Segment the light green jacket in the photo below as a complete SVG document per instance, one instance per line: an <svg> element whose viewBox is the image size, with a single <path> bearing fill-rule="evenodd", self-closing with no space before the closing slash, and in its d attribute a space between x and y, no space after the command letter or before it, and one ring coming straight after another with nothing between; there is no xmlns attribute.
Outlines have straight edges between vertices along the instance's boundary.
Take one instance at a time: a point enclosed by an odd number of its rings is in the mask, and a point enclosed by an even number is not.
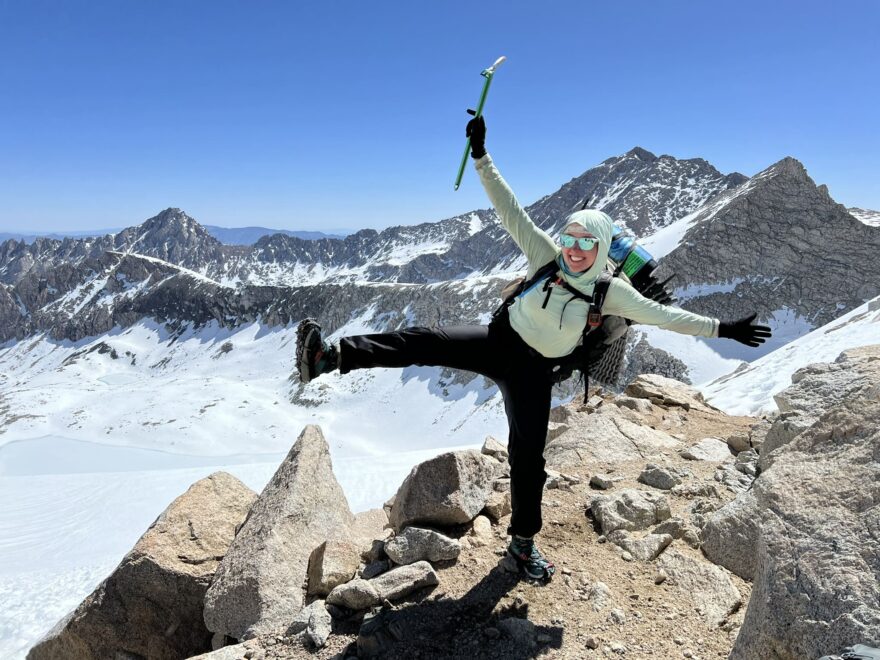
<svg viewBox="0 0 880 660"><path fill-rule="evenodd" d="M511 326L527 344L546 357L560 357L571 353L580 342L587 318L588 304L576 298L561 286L551 286L546 306L542 308L546 296L542 283L522 293L509 308ZM561 250L554 240L531 220L487 154L474 162L482 183L502 223L528 260L528 277L555 258L561 262ZM684 334L708 337L718 337L719 320L660 304L641 295L628 283L619 278L613 278L602 308L602 314L620 316L638 323L656 326ZM606 264L611 240L613 222L607 214L594 210L583 210L570 214L565 225L577 223L599 239L599 251L593 266L583 273L572 275L560 268L560 273L567 283L587 295L591 295L596 281Z"/></svg>

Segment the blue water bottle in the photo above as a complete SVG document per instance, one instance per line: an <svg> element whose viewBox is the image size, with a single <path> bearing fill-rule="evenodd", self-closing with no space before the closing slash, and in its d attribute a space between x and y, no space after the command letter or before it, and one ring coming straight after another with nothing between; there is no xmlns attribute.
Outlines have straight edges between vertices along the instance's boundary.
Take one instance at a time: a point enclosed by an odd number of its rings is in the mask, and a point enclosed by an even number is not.
<svg viewBox="0 0 880 660"><path fill-rule="evenodd" d="M650 253L638 245L635 238L624 233L623 229L614 223L612 231L612 240L608 256L617 264L619 269L627 276L636 290L640 291L647 285L652 272L658 265Z"/></svg>

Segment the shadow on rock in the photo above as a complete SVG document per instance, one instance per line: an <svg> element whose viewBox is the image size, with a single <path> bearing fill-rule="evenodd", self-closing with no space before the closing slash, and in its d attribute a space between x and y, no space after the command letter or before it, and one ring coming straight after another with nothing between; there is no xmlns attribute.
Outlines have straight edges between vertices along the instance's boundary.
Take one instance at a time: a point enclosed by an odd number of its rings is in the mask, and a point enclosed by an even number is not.
<svg viewBox="0 0 880 660"><path fill-rule="evenodd" d="M496 608L502 598L519 583L520 577L497 566L460 599L439 598L412 603L399 608L385 606L366 615L361 626L356 646L348 651L351 656L355 651L359 658L383 658L396 659L453 657L523 659L533 657L539 646L561 648L563 631L561 627L536 626L528 620L528 605L514 603L502 608Z"/></svg>

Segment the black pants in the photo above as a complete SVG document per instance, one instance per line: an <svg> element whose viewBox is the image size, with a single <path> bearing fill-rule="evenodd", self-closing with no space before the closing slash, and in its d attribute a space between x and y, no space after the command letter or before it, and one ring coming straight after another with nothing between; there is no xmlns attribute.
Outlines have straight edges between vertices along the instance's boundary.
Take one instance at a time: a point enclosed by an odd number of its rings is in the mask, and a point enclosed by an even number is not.
<svg viewBox="0 0 880 660"><path fill-rule="evenodd" d="M377 367L438 366L468 370L494 380L502 393L509 426L508 452L511 471L512 518L509 533L531 537L542 527L541 500L546 477L543 454L547 431L552 389L551 370L558 361L543 357L528 346L510 326L505 315L488 326L461 326L441 328L414 327L396 332L347 337L340 340L340 370L343 374L355 369Z"/></svg>

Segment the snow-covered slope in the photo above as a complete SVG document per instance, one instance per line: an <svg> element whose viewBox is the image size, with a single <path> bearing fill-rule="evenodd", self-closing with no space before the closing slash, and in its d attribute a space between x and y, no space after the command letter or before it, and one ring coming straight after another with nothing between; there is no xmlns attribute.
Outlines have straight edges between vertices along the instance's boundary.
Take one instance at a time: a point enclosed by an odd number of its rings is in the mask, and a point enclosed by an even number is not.
<svg viewBox="0 0 880 660"><path fill-rule="evenodd" d="M487 432L504 432L500 409L482 405L480 415L474 414L474 404L486 402L480 387L445 387L445 393L438 392L437 370L413 368L402 371L380 370L328 377L309 390L310 401L304 399L301 385L290 378L296 329L287 327L266 328L256 322L230 331L214 323L173 336L156 322L147 322L76 343L51 341L41 336L27 342L11 342L0 351L0 382L4 402L0 412L0 474L19 473L10 464L6 444L13 441L23 443L46 437L143 449L177 455L175 466L196 457L223 457L228 462L251 462L286 452L305 423L319 423L344 455L377 455L414 448L413 429L429 424L430 432L418 431L418 448L454 445L453 437L472 443L481 441ZM343 334L375 330L365 318L356 318L337 331ZM317 398L331 401L333 405L315 406Z"/></svg>
<svg viewBox="0 0 880 660"><path fill-rule="evenodd" d="M847 209L851 215L867 225L876 226L880 226L880 211L859 208L857 207Z"/></svg>
<svg viewBox="0 0 880 660"><path fill-rule="evenodd" d="M843 350L880 342L880 296L779 349L749 364L743 364L735 372L700 387L711 404L730 414L755 414L777 410L773 395L791 385L791 376L795 371L812 363L833 361Z"/></svg>

